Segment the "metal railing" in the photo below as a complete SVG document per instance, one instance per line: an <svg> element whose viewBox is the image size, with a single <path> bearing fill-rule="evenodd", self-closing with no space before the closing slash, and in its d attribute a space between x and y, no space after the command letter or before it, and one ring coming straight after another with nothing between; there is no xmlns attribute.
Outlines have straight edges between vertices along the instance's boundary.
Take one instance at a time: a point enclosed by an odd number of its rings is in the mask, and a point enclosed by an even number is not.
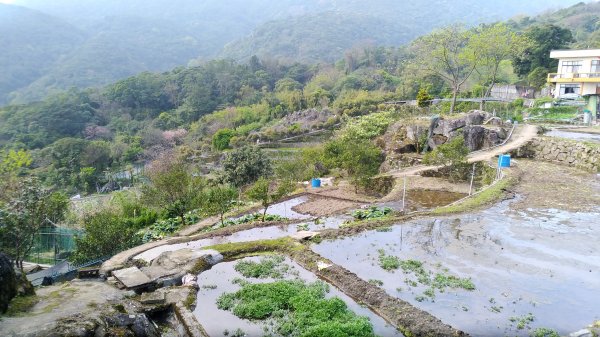
<svg viewBox="0 0 600 337"><path fill-rule="evenodd" d="M594 72L590 73L552 73L548 74L548 82L551 82L562 79L568 79L572 80L577 79L599 79L600 81L600 72Z"/></svg>

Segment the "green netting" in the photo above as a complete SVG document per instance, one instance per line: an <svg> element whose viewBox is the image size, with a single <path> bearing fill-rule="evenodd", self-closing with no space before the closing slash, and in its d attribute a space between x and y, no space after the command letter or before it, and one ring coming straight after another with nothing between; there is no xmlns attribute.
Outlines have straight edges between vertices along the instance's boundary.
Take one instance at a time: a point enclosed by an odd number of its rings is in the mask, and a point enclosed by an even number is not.
<svg viewBox="0 0 600 337"><path fill-rule="evenodd" d="M54 265L67 259L71 252L75 251L75 237L82 234L82 231L78 230L60 227L42 227L34 239L34 245L29 255L26 259L27 262L32 262L37 263Z"/></svg>

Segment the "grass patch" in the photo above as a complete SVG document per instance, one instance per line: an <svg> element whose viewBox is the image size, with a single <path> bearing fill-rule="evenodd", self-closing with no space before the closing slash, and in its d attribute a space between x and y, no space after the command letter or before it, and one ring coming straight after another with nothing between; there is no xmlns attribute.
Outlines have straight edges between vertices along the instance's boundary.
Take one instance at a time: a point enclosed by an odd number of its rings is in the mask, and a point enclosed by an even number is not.
<svg viewBox="0 0 600 337"><path fill-rule="evenodd" d="M536 329L532 331L530 335L533 337L560 337L560 334L556 331L552 329L544 328L536 328Z"/></svg>
<svg viewBox="0 0 600 337"><path fill-rule="evenodd" d="M294 241L288 237L271 240L263 240L248 242L242 242L221 244L208 247L205 248L215 250L222 254L225 260L231 261L243 257L257 255L266 252L290 252L304 249L304 246Z"/></svg>
<svg viewBox="0 0 600 337"><path fill-rule="evenodd" d="M368 318L359 316L350 311L342 300L338 298L325 299L325 295L329 290L329 286L321 281L309 284L301 281L278 281L278 282L258 284L246 284L237 292L224 294L218 298L217 303L219 309L228 310L238 317L253 320L270 320L265 329L273 331L265 331L267 335L271 333L283 336L355 336L374 337L373 327Z"/></svg>
<svg viewBox="0 0 600 337"><path fill-rule="evenodd" d="M506 178L489 187L485 190L459 203L434 209L431 213L435 215L459 213L471 211L494 202L501 199L509 188L516 184L517 179L513 177L506 177Z"/></svg>
<svg viewBox="0 0 600 337"><path fill-rule="evenodd" d="M263 279L267 278L282 279L288 272L290 267L284 263L285 257L277 255L263 257L259 262L249 261L239 261L233 268L247 278L256 278Z"/></svg>
<svg viewBox="0 0 600 337"><path fill-rule="evenodd" d="M35 295L30 296L20 296L13 298L9 305L7 312L4 315L8 317L20 317L27 316L29 311L40 301L39 297Z"/></svg>

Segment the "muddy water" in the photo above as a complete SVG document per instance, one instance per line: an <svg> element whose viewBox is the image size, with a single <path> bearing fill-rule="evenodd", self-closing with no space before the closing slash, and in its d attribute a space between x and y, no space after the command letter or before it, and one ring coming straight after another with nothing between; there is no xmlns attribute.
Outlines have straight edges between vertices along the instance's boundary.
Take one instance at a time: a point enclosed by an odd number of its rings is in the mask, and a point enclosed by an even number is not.
<svg viewBox="0 0 600 337"><path fill-rule="evenodd" d="M562 138L577 140L582 141L588 141L600 143L600 134L583 133L577 132L566 131L558 130L553 130L546 133L547 136Z"/></svg>
<svg viewBox="0 0 600 337"><path fill-rule="evenodd" d="M184 243L160 246L149 250L138 255L133 259L141 259L150 262L164 252L175 251L187 248L196 249L219 244L235 242L246 242L259 240L276 239L286 237L299 231L307 230L314 231L330 228L338 228L343 223L351 219L351 217L346 215L341 215L324 219L317 221L300 222L296 224L258 228L238 232L229 236L217 237L209 239L205 239Z"/></svg>
<svg viewBox="0 0 600 337"><path fill-rule="evenodd" d="M418 211L448 205L467 196L466 194L453 192L430 190L408 190L406 196L406 211ZM388 202L380 204L380 206L389 207L400 212L402 209L402 199L396 201Z"/></svg>
<svg viewBox="0 0 600 337"><path fill-rule="evenodd" d="M232 284L232 279L239 278L255 283L263 283L277 281L273 279L246 279L234 269L235 262L228 262L219 264L199 275L198 280L200 287L198 294L197 305L194 314L207 332L210 337L222 336L225 329L229 330L230 334L238 328L242 329L248 336L264 336L264 323L240 319L228 311L218 309L216 303L217 298L224 293L234 292L240 289L240 285ZM389 325L380 317L357 303L337 289L331 286L327 297L340 297L352 311L359 315L368 317L373 325L376 333L381 336L402 336L395 328ZM289 259L284 262L290 266L290 272L284 279L300 279L310 283L318 280L316 276ZM260 257L251 257L243 260L260 261Z"/></svg>
<svg viewBox="0 0 600 337"><path fill-rule="evenodd" d="M543 327L555 329L562 334L568 334L600 318L600 230L597 213L574 213L556 210L528 210L520 212L512 211L506 202L487 210L474 214L446 218L415 221L394 226L392 232L372 232L341 240L324 242L312 247L316 252L349 269L365 280L376 279L384 282L383 288L390 294L405 300L431 313L451 325L475 336L529 336L530 329L517 329L517 322L511 322L511 317L520 317L532 313L535 320L527 325L532 328ZM460 277L470 277L477 289L473 291L447 289L445 293L437 292L434 300L416 301L417 297L427 288L422 286L410 287L405 281L408 275L400 270L390 273L378 266L378 249L384 249L388 255L395 255L402 259L413 259L425 262L425 268L433 272L445 271Z"/></svg>

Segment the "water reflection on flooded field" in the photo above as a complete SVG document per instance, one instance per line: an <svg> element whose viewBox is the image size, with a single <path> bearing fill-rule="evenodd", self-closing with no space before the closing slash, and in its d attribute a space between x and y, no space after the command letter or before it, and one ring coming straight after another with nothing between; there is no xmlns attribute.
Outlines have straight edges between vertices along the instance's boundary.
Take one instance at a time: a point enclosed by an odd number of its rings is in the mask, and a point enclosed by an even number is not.
<svg viewBox="0 0 600 337"><path fill-rule="evenodd" d="M419 220L394 226L391 232L370 232L346 239L324 242L312 247L316 252L358 274L360 278L382 280L386 291L427 311L455 327L477 336L494 336L506 334L528 336L530 332L527 327L540 327L553 328L563 334L578 330L600 317L600 227L597 220L598 213L575 213L556 210L542 210L512 211L506 202L487 210L473 214L437 219ZM399 270L392 273L383 270L378 264L378 253L380 249L403 260L412 259L424 262L427 270L437 273L443 270L460 277L470 277L477 288L473 291L451 290L436 294L434 300L419 298L427 287L422 285L412 286L405 281L408 275ZM523 329L517 329L518 321L531 313L535 319Z"/></svg>

